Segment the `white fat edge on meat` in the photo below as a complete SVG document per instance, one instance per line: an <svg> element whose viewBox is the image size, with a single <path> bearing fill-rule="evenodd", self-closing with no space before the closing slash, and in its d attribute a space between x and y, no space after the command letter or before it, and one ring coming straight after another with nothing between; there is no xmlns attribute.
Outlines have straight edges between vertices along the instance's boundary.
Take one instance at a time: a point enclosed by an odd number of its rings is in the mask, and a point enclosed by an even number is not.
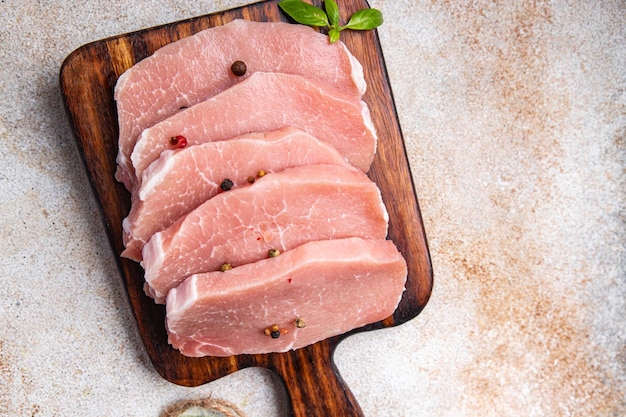
<svg viewBox="0 0 626 417"><path fill-rule="evenodd" d="M139 263L145 269L145 279L149 284L154 279L153 274L157 275L164 260L163 240L162 233L159 232L154 234L144 246L142 250L142 256L143 260ZM159 297L165 296L162 294L158 294ZM146 264L146 260L150 261Z"/></svg>
<svg viewBox="0 0 626 417"><path fill-rule="evenodd" d="M192 275L176 287L171 289L166 296L166 313L169 320L176 320L188 310L198 299L197 282L197 275Z"/></svg>
<svg viewBox="0 0 626 417"><path fill-rule="evenodd" d="M114 174L117 181L124 184L125 187L129 190L131 190L133 186L134 180L132 172L132 164L129 158L121 152L121 146L116 157L116 162L117 166L115 174Z"/></svg>
<svg viewBox="0 0 626 417"><path fill-rule="evenodd" d="M379 197L380 204L381 206L381 210L386 224L387 222L387 229L388 231L389 215L387 209L382 197L382 193L379 187L377 186L376 185L376 190Z"/></svg>
<svg viewBox="0 0 626 417"><path fill-rule="evenodd" d="M341 43L342 46L345 50L350 60L351 67L352 69L351 73L351 77L355 84L358 90L360 95L363 96L367 89L367 85L364 76L364 71L362 65L359 61L349 50L345 44Z"/></svg>
<svg viewBox="0 0 626 417"><path fill-rule="evenodd" d="M169 172L171 168L175 163L175 150L166 150L161 153L161 156L147 167L142 173L141 178L142 180L137 195L141 201L145 201L149 196L155 192L155 188L163 181L165 173Z"/></svg>
<svg viewBox="0 0 626 417"><path fill-rule="evenodd" d="M129 239L127 243L126 241L127 246L126 247L132 243L132 241L138 241L142 243L142 247L145 242L143 239L138 239L133 230L133 228L130 222L129 217L127 217L123 219L122 224L122 228L124 232L128 237Z"/></svg>
<svg viewBox="0 0 626 417"><path fill-rule="evenodd" d="M195 356L200 357L207 356L207 352L206 354L205 351L207 347L217 349L221 351L221 354L215 356L231 356L236 354L235 350L231 348L219 344L209 343L203 340L197 340L194 338L190 339L197 345L194 351Z"/></svg>
<svg viewBox="0 0 626 417"><path fill-rule="evenodd" d="M374 125L369 108L366 102L361 100L361 112L364 124L366 129L370 131L374 139L374 154L376 154L377 148L378 137L376 128Z"/></svg>

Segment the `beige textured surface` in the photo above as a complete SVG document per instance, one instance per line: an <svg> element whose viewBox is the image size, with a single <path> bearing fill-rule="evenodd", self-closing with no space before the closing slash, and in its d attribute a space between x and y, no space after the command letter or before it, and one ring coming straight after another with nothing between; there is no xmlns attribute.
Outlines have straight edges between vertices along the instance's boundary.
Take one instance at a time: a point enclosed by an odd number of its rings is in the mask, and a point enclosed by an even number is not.
<svg viewBox="0 0 626 417"><path fill-rule="evenodd" d="M626 4L622 1L568 2L416 1L372 0L371 5L382 9L387 21L379 31L414 175L432 255L436 285L430 303L420 316L401 327L352 337L340 346L335 359L367 416L626 416L626 82ZM63 58L80 45L105 37L246 3L241 1L63 1L3 0L0 4L0 200L2 245L0 306L0 416L156 416L169 402L211 394L234 402L252 417L285 416L284 401L274 377L253 368L196 389L177 387L161 379L153 370L141 346L89 186L63 111L58 86L58 72Z"/></svg>

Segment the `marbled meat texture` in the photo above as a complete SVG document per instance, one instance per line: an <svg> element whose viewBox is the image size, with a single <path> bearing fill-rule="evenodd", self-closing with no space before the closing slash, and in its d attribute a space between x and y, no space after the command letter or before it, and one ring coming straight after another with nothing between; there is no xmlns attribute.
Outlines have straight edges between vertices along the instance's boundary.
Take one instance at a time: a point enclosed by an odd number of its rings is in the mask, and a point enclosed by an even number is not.
<svg viewBox="0 0 626 417"><path fill-rule="evenodd" d="M224 140L250 132L273 130L288 126L298 128L335 147L350 163L364 172L368 171L375 154L377 136L367 105L353 94L346 93L326 84L318 83L297 75L256 72L248 78L225 91L178 113L143 131L139 137L131 156L136 175L140 176L150 163L157 159L163 151L171 148L169 138L179 135L186 137L188 146L214 141Z"/></svg>
<svg viewBox="0 0 626 417"><path fill-rule="evenodd" d="M330 165L306 165L267 175L250 185L218 194L164 230L153 235L143 248L143 266L145 270L146 290L157 302L162 302L168 291L179 284L183 279L192 274L219 270L223 264L228 263L234 267L266 258L270 250L276 249L282 252L293 248L309 241L353 237L372 239L384 239L387 233L388 215L377 186L363 173L355 168Z"/></svg>
<svg viewBox="0 0 626 417"><path fill-rule="evenodd" d="M275 257L244 265L225 272L213 272L191 276L168 294L166 306L166 322L170 343L185 355L193 357L283 352L312 344L316 342L386 318L393 314L405 288L407 269L405 260L391 241L350 238L309 242ZM278 325L280 336L275 338L265 332L274 325Z"/></svg>
<svg viewBox="0 0 626 417"><path fill-rule="evenodd" d="M120 76L115 88L120 133L119 138L118 169L115 176L131 190L134 176L129 158L138 136L143 130L168 117L184 107L190 107L224 90L257 71L299 74L361 97L366 89L362 67L341 41L330 45L327 37L306 26L277 22L256 22L244 20L235 20L222 26L208 29L160 48L151 56L138 62ZM241 77L234 76L229 67L237 60L245 62L248 71Z"/></svg>
<svg viewBox="0 0 626 417"><path fill-rule="evenodd" d="M298 129L288 127L273 131L247 134L227 141L211 142L178 150L169 150L162 153L159 159L144 170L140 189L133 191L131 211L123 223L125 250L121 256L141 261L141 248L153 234L166 228L183 216L220 192L220 184L227 178L233 183L233 189L248 184L250 176L254 182L260 170L269 173L281 171L287 168L304 165L325 164L348 166L346 159L331 146Z"/></svg>

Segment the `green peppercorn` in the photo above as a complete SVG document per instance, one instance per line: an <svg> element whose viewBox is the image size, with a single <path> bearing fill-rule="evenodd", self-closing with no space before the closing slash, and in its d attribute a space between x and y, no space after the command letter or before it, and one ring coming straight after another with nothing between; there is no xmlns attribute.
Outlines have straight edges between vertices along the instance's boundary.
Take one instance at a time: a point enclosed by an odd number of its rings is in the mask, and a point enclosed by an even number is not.
<svg viewBox="0 0 626 417"><path fill-rule="evenodd" d="M233 268L231 264L229 263L225 263L220 267L220 271L223 272L230 270Z"/></svg>

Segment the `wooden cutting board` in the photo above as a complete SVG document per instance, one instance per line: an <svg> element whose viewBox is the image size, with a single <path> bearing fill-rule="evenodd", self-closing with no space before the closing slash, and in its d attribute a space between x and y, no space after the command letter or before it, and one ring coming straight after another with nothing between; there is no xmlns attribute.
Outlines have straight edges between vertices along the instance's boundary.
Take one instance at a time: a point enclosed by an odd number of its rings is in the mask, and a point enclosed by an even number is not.
<svg viewBox="0 0 626 417"><path fill-rule="evenodd" d="M428 301L432 288L432 270L423 226L380 44L376 32L342 32L342 39L363 65L368 88L365 98L379 135L378 151L368 176L378 184L390 215L389 236L407 260L409 273L405 293L395 313L387 319L295 351L280 354L246 355L228 357L187 358L169 346L164 325L165 307L157 304L143 294L143 271L139 264L119 256L123 249L122 236L122 221L130 209L130 195L123 186L114 179L118 132L116 106L113 97L114 84L124 71L162 46L210 27L218 26L237 18L261 21L289 21L274 1L263 1L251 5L109 38L85 45L68 56L61 67L60 82L66 110L96 196L100 203L110 242L120 270L145 348L157 372L173 383L188 386L200 385L247 367L256 366L272 370L283 379L292 408L292 417L363 416L360 407L338 373L332 358L335 347L349 334L398 325L417 316ZM342 17L348 17L357 10L369 6L365 0L344 0L339 2Z"/></svg>

